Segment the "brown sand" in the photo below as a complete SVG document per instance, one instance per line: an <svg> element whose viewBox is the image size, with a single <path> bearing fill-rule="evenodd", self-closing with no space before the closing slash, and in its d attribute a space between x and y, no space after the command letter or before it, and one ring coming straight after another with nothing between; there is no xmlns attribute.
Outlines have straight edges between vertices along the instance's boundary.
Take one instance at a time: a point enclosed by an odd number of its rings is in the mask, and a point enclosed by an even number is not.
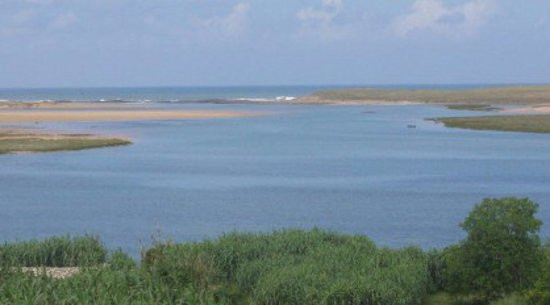
<svg viewBox="0 0 550 305"><path fill-rule="evenodd" d="M127 109L129 108L134 109L138 108L146 109L151 105L138 105L134 104L114 103L103 103L69 102L0 102L0 109Z"/></svg>
<svg viewBox="0 0 550 305"><path fill-rule="evenodd" d="M521 114L545 114L550 113L550 104L541 104L539 105L535 105L523 107L509 108L506 109L501 112L503 112Z"/></svg>
<svg viewBox="0 0 550 305"><path fill-rule="evenodd" d="M168 120L191 119L228 118L257 115L258 113L249 112L229 111L190 110L176 110L172 111L166 110L74 110L30 110L26 111L16 110L9 110L5 111L0 111L0 123L38 122L69 121L124 121L147 120Z"/></svg>

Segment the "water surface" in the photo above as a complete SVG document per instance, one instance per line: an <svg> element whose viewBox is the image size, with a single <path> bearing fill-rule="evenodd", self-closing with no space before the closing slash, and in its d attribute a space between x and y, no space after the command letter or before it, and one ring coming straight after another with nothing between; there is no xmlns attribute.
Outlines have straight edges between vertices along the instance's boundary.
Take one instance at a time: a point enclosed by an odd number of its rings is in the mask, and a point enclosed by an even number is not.
<svg viewBox="0 0 550 305"><path fill-rule="evenodd" d="M422 120L426 117L472 113L452 111L432 106L341 106L174 105L168 107L272 111L273 115L245 118L179 121L47 124L38 127L127 135L135 140L132 146L81 151L0 156L0 235L3 240L38 238L61 234L91 233L100 235L109 247L120 247L135 254L159 232L163 237L183 241L214 237L228 231L266 231L287 227L302 228L321 227L341 232L366 234L382 245L399 246L414 244L427 248L448 245L464 237L458 225L475 203L489 196L528 196L542 204L539 216L545 223L542 235L550 236L550 135L450 129ZM418 128L407 128L407 124L415 124Z"/></svg>

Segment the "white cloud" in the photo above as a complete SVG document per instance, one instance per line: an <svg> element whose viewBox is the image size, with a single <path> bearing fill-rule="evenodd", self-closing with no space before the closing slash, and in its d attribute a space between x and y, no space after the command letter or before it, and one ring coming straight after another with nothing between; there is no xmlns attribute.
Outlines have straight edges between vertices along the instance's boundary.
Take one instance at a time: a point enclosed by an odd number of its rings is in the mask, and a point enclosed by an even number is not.
<svg viewBox="0 0 550 305"><path fill-rule="evenodd" d="M308 7L301 10L297 12L297 18L303 22L318 21L324 23L331 23L333 20L339 13L343 6L342 0L323 0L321 8Z"/></svg>
<svg viewBox="0 0 550 305"><path fill-rule="evenodd" d="M394 19L393 26L396 33L401 36L405 36L411 33L419 31L431 31L437 33L454 36L470 35L475 34L478 30L495 11L496 5L495 0L473 0L462 5L450 6L445 6L441 0L416 0L412 6L409 13Z"/></svg>
<svg viewBox="0 0 550 305"><path fill-rule="evenodd" d="M250 7L249 3L245 2L241 2L234 5L228 15L223 16L204 19L195 21L199 26L210 31L218 32L226 36L238 36L242 34L246 31L247 19L248 12Z"/></svg>
<svg viewBox="0 0 550 305"><path fill-rule="evenodd" d="M341 12L344 6L342 0L322 0L320 7L307 7L302 9L297 12L296 16L301 22L300 34L305 35L311 35L316 36L322 40L327 41L336 40L347 36L349 30L348 26L335 24L334 20Z"/></svg>
<svg viewBox="0 0 550 305"><path fill-rule="evenodd" d="M77 19L76 15L72 12L67 12L57 16L49 25L53 28L58 28L56 29L64 28L76 22L78 20Z"/></svg>

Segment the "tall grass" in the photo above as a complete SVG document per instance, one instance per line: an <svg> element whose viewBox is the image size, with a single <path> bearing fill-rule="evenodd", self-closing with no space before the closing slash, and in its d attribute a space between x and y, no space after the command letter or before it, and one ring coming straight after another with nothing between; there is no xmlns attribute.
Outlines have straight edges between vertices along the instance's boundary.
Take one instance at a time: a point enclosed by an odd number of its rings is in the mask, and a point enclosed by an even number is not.
<svg viewBox="0 0 550 305"><path fill-rule="evenodd" d="M390 304L394 305L419 304L428 292L429 282L426 256L417 248L408 248L400 250L378 249L370 239L359 236L346 236L318 230L307 231L287 230L266 234L228 234L214 241L190 245L158 245L144 254L144 266L153 276L162 280L165 284L173 289L183 283L191 285L196 289L209 289L218 301L229 301L235 304L248 303L262 305L289 304L304 305L331 304Z"/></svg>
<svg viewBox="0 0 550 305"><path fill-rule="evenodd" d="M197 243L181 244L161 243L143 253L141 264L137 264L124 253L117 251L108 256L100 242L92 237L72 238L68 237L52 238L42 241L22 242L1 246L3 266L0 270L0 304L191 304L255 304L260 305L307 304L339 304L408 305L421 304L428 290L429 284L426 256L418 248L407 248L400 250L379 248L366 237L341 235L319 230L304 231L286 230L267 234L247 234L231 233L214 240ZM9 266L80 266L80 272L68 278L59 280L25 273L20 269Z"/></svg>
<svg viewBox="0 0 550 305"><path fill-rule="evenodd" d="M75 237L65 236L63 237L52 237L41 241L35 240L12 243L6 243L0 246L0 265L38 267L36 266L58 267L91 266L105 262L107 254L107 250L98 238L91 236Z"/></svg>
<svg viewBox="0 0 550 305"><path fill-rule="evenodd" d="M441 289L445 285L443 277L445 251L424 252L414 247L399 249L379 248L367 237L336 234L320 230L303 231L297 230L284 230L266 234L231 233L214 240L195 243L160 243L145 251L139 264L122 251L107 252L96 237L56 237L45 240L6 244L0 247L0 304L67 305L93 304L100 305L154 305L158 304L211 305L216 304L239 305L408 305L435 304L439 305L476 304L475 296L455 296L444 293L429 295ZM64 279L54 279L44 275L29 274L13 266L78 266L81 272ZM494 304L524 305L526 299L520 295L513 295ZM544 293L546 283L543 276L539 289Z"/></svg>

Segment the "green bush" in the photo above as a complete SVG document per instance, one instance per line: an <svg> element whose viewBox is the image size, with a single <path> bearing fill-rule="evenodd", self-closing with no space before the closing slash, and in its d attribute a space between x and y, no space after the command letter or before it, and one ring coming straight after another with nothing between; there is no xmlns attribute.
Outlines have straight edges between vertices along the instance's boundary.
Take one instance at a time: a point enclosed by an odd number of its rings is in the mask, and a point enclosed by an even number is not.
<svg viewBox="0 0 550 305"><path fill-rule="evenodd" d="M546 245L544 249L544 260L542 264L540 269L539 276L534 284L532 289L529 290L527 294L530 304L535 305L546 305L550 304L550 240Z"/></svg>
<svg viewBox="0 0 550 305"><path fill-rule="evenodd" d="M123 252L119 248L119 250L114 251L110 256L108 260L108 265L112 270L127 271L134 269L137 266L135 261L127 254Z"/></svg>
<svg viewBox="0 0 550 305"><path fill-rule="evenodd" d="M501 298L513 292L517 292L530 287L539 271L539 264L541 260L541 246L538 234L542 222L534 217L539 205L527 199L509 198L501 199L486 199L481 203L475 206L461 226L468 234L467 238L457 246L452 246L447 249L445 274L447 289L453 292L467 294L474 294L487 301Z"/></svg>
<svg viewBox="0 0 550 305"><path fill-rule="evenodd" d="M105 262L107 251L98 238L92 236L76 237L64 236L66 237L53 237L40 241L36 240L11 243L6 243L0 247L0 264L15 266L37 266L60 267L87 266L97 265Z"/></svg>

